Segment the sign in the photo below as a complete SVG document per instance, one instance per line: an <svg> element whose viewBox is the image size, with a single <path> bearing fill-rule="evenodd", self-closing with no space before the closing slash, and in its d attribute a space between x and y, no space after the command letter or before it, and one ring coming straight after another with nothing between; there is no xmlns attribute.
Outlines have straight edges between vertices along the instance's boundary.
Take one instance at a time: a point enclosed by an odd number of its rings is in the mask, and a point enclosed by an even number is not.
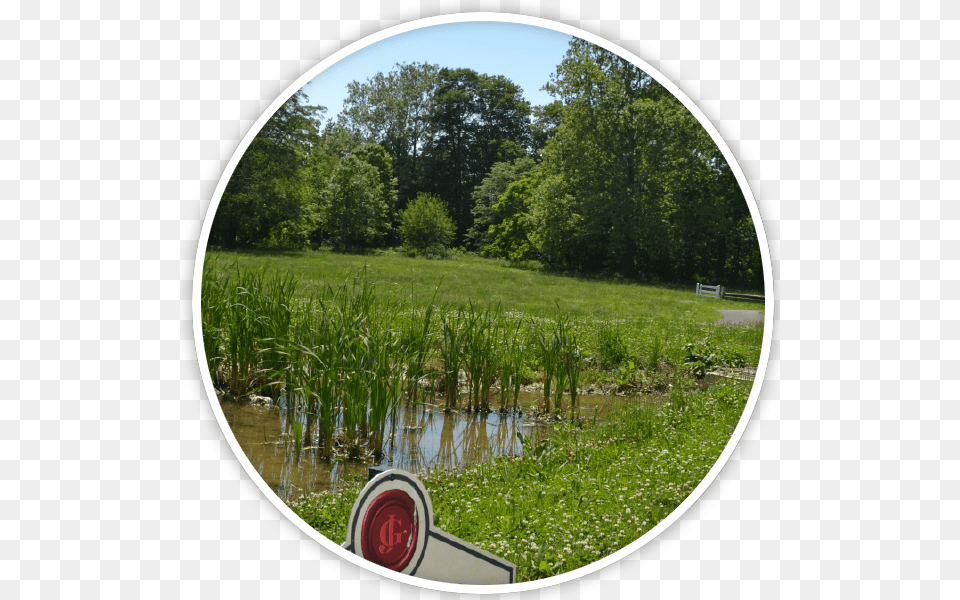
<svg viewBox="0 0 960 600"><path fill-rule="evenodd" d="M509 562L439 529L433 525L432 505L424 485L413 475L398 468L382 472L370 480L361 492L351 511L344 548L376 564L404 574L442 582L462 584L509 584L515 581L516 566Z"/></svg>

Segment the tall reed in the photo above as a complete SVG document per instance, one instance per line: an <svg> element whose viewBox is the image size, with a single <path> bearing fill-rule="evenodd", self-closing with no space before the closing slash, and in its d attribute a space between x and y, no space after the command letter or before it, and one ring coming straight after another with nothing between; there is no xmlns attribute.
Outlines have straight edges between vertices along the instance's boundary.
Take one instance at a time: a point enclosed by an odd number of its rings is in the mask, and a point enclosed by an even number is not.
<svg viewBox="0 0 960 600"><path fill-rule="evenodd" d="M494 310L487 308L479 310L470 303L467 310L463 331L465 365L468 377L468 411L489 411L489 394L496 371L496 357L494 350L496 332L502 312L498 309Z"/></svg>
<svg viewBox="0 0 960 600"><path fill-rule="evenodd" d="M257 335L262 342L260 365L267 381L263 389L274 401L279 398L282 384L276 381L274 375L283 371L289 359L283 349L289 342L289 338L294 318L294 300L298 285L298 279L291 274L276 273L262 282L262 287L257 294L256 321L259 327Z"/></svg>
<svg viewBox="0 0 960 600"><path fill-rule="evenodd" d="M578 338L575 331L571 330L568 338L564 356L565 357L564 366L567 372L570 389L570 410L571 420L577 419L579 415L579 379L582 366L581 357L581 350L578 342Z"/></svg>
<svg viewBox="0 0 960 600"><path fill-rule="evenodd" d="M551 387L561 360L553 331L547 332L540 326L534 331L533 336L537 351L538 362L543 371L543 394L540 411L545 414L551 412Z"/></svg>
<svg viewBox="0 0 960 600"><path fill-rule="evenodd" d="M259 370L259 355L258 336L261 328L256 310L259 304L258 295L261 290L263 279L263 269L241 271L238 265L236 282L230 282L227 291L227 304L225 308L225 326L227 342L226 346L225 367L226 386L233 398L240 398L252 392L258 391L260 386L257 377Z"/></svg>
<svg viewBox="0 0 960 600"><path fill-rule="evenodd" d="M438 285L431 300L421 315L416 312L408 321L405 333L406 341L406 370L407 394L408 402L413 403L418 402L420 393L420 383L427 375L427 362L430 356L434 334L432 327L432 322L435 310L436 297L439 291Z"/></svg>
<svg viewBox="0 0 960 600"><path fill-rule="evenodd" d="M217 265L219 258L215 255L210 255L205 260L201 283L201 321L202 339L208 371L215 388L223 385L220 370L223 359L223 345L226 337L225 324L227 309L227 294L228 278L222 275Z"/></svg>
<svg viewBox="0 0 960 600"><path fill-rule="evenodd" d="M559 417L563 412L563 394L569 384L571 400L571 413L579 408L579 394L577 389L582 366L581 353L577 337L569 318L558 311L551 329L545 332L541 326L535 330L534 337L538 360L543 372L543 395L540 409L543 414L553 413Z"/></svg>
<svg viewBox="0 0 960 600"><path fill-rule="evenodd" d="M459 373L464 360L464 331L467 319L462 308L459 308L454 316L448 316L444 318L442 327L443 331L440 350L443 366L442 381L445 398L445 407L446 411L458 409L459 399Z"/></svg>
<svg viewBox="0 0 960 600"><path fill-rule="evenodd" d="M512 410L519 410L519 397L527 356L527 341L522 331L523 318L519 318L514 326L506 325L500 328L501 335L500 342L499 374L501 393L501 412L505 412L512 402Z"/></svg>
<svg viewBox="0 0 960 600"><path fill-rule="evenodd" d="M557 415L561 414L563 410L563 393L566 386L569 373L569 367L567 361L569 350L568 346L570 342L568 330L569 328L568 319L558 312L554 325L553 336L553 345L557 363L555 372L556 380L554 404L554 410Z"/></svg>
<svg viewBox="0 0 960 600"><path fill-rule="evenodd" d="M395 420L404 391L404 365L427 363L429 340L415 352L417 359L409 359L411 349L405 342L402 330L395 327L400 307L378 301L364 269L337 287L330 285L306 300L297 300L298 279L288 274L264 275L263 271L237 268L234 275L225 275L211 267L204 280L201 301L205 349L214 384L227 390L235 399L265 389L284 411L284 426L293 439L296 453L315 440L322 455L332 455L338 442L353 457L365 451L379 457ZM423 332L429 331L433 309L428 309L422 324Z"/></svg>

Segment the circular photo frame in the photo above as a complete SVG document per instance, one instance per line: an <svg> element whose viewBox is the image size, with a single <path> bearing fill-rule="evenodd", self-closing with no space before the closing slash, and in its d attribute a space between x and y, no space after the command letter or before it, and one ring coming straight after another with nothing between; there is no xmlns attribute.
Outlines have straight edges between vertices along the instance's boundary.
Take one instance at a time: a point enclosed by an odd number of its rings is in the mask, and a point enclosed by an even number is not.
<svg viewBox="0 0 960 600"><path fill-rule="evenodd" d="M263 495L304 532L341 557L382 576L431 589L461 593L499 593L534 589L583 577L634 552L682 516L717 476L743 434L758 398L770 350L774 310L772 270L761 218L743 171L713 125L682 91L643 60L596 35L549 20L497 13L468 13L423 19L386 29L338 51L299 78L264 112L241 142L223 173L204 221L194 275L194 332L204 385L225 438ZM490 585L414 573L455 573L469 557L491 565Z"/></svg>

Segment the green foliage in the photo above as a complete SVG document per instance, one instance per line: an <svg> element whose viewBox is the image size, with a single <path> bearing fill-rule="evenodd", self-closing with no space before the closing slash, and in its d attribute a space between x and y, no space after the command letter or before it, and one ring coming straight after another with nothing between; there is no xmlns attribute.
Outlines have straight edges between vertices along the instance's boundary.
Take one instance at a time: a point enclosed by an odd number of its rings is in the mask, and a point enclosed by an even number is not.
<svg viewBox="0 0 960 600"><path fill-rule="evenodd" d="M500 197L510 185L535 168L536 164L533 158L528 156L524 156L511 162L498 162L493 165L487 175L472 191L473 212L473 225L466 236L471 247L480 250L489 245L493 240L489 230L503 221L505 211L499 211L495 209Z"/></svg>
<svg viewBox="0 0 960 600"><path fill-rule="evenodd" d="M624 389L632 387L636 384L639 375L637 366L633 360L627 360L617 365L615 369L615 375L614 379L619 389Z"/></svg>
<svg viewBox="0 0 960 600"><path fill-rule="evenodd" d="M555 136L557 127L560 125L563 109L563 103L557 100L543 106L535 106L532 111L534 119L530 127L533 151L536 155L545 148L547 141Z"/></svg>
<svg viewBox="0 0 960 600"><path fill-rule="evenodd" d="M405 248L412 254L441 255L454 239L456 228L448 214L446 205L440 198L432 194L420 193L400 215L399 233Z"/></svg>
<svg viewBox="0 0 960 600"><path fill-rule="evenodd" d="M355 251L378 244L388 231L390 208L388 204L390 195L384 191L379 170L353 153L342 158L334 169L331 177L320 194L318 201L321 226L318 239L338 251Z"/></svg>
<svg viewBox="0 0 960 600"><path fill-rule="evenodd" d="M484 252L501 257L534 256L554 269L587 273L601 272L631 278L688 281L696 273L730 283L762 285L759 251L746 203L728 164L705 130L681 103L645 73L620 57L582 40L573 40L567 54L546 88L559 99L538 112L539 139L543 140L541 175L516 194L496 206L499 221Z"/></svg>
<svg viewBox="0 0 960 600"><path fill-rule="evenodd" d="M433 111L438 67L424 63L396 64L388 73L378 73L363 82L354 81L348 85L348 96L344 103L344 109L338 121L338 126L351 132L357 139L382 145L392 157L394 172L398 179L399 207L403 207L422 187L424 167L423 148L432 136L430 122Z"/></svg>
<svg viewBox="0 0 960 600"><path fill-rule="evenodd" d="M600 329L595 354L596 362L600 368L606 370L616 368L629 359L630 355L627 345L621 334L619 329L606 324Z"/></svg>
<svg viewBox="0 0 960 600"><path fill-rule="evenodd" d="M324 108L308 106L305 94L299 90L274 113L254 139L238 163L223 194L211 229L210 244L226 248L267 246L304 247L315 220L313 205L313 181L315 165L326 148L319 142L318 119Z"/></svg>
<svg viewBox="0 0 960 600"><path fill-rule="evenodd" d="M536 173L509 184L505 191L499 195L497 201L492 208L493 214L486 238L491 242L483 248L483 255L504 258L514 261L521 261L533 259L539 256L531 237L535 230L535 224L530 215L533 200L532 196L539 183Z"/></svg>
<svg viewBox="0 0 960 600"><path fill-rule="evenodd" d="M396 213L397 201L397 180L393 175L393 162L390 156L384 148L377 144L367 143L354 150L352 154L361 160L377 169L378 181L381 187L381 196L380 201L386 209L386 216L391 223Z"/></svg>
<svg viewBox="0 0 960 600"><path fill-rule="evenodd" d="M548 437L520 436L523 454L477 463L456 471L432 470L418 475L430 494L436 522L448 532L513 562L518 567L517 582L543 578L580 568L621 549L655 527L687 498L717 461L739 421L749 393L750 385L723 381L703 391L680 389L664 402L634 402L598 426L555 425ZM336 543L343 543L346 533L345 519L364 482L356 479L338 487L334 492L306 495L291 504L291 508L310 525Z"/></svg>
<svg viewBox="0 0 960 600"><path fill-rule="evenodd" d="M425 147L426 164L422 189L438 194L447 201L451 217L457 225L458 239L463 239L473 223L471 194L496 162L514 160L522 156L529 145L529 124L530 105L522 96L521 89L504 76L479 74L471 69L441 69L437 75L437 82L430 119L431 135Z"/></svg>
<svg viewBox="0 0 960 600"><path fill-rule="evenodd" d="M732 169L705 129L681 103L643 71L617 55L575 38L545 88L557 99L533 110L518 87L504 76L418 63L405 64L350 85L343 112L319 134L320 107L309 107L301 90L272 116L241 159L226 188L210 234L212 246L301 249L322 244L341 251L363 251L400 244L398 215L421 191L441 196L455 228L453 243L488 256L516 261L534 261L551 270L591 275L616 275L630 280L691 282L696 277L753 290L763 288L762 262L751 215ZM375 170L363 169L350 156Z"/></svg>
<svg viewBox="0 0 960 600"><path fill-rule="evenodd" d="M746 359L740 352L735 349L719 348L707 341L702 341L695 343L687 343L684 348L686 354L684 362L689 366L698 379L703 379L708 372L719 366L739 368L746 366Z"/></svg>

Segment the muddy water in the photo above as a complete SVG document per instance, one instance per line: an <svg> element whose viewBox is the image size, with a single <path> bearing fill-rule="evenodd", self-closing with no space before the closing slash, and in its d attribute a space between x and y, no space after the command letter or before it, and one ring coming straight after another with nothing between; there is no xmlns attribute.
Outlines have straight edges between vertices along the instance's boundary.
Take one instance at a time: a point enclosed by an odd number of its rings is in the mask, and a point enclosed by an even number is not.
<svg viewBox="0 0 960 600"><path fill-rule="evenodd" d="M503 454L513 455L523 452L516 432L526 435L549 435L550 425L535 422L530 412L501 414L494 412L483 415L454 412L447 414L439 406L408 406L400 411L393 435L385 444L385 455L378 465L401 468L414 472L433 467L455 468ZM304 493L332 489L341 477L359 473L365 477L372 461L354 460L338 460L333 462L319 457L314 449L304 449L297 464L292 442L283 432L280 414L274 407L222 402L221 407L241 448L264 480L281 498L288 499ZM586 422L593 421L624 400L608 396L586 396L581 396L581 418ZM527 395L522 401L533 402L533 395Z"/></svg>

